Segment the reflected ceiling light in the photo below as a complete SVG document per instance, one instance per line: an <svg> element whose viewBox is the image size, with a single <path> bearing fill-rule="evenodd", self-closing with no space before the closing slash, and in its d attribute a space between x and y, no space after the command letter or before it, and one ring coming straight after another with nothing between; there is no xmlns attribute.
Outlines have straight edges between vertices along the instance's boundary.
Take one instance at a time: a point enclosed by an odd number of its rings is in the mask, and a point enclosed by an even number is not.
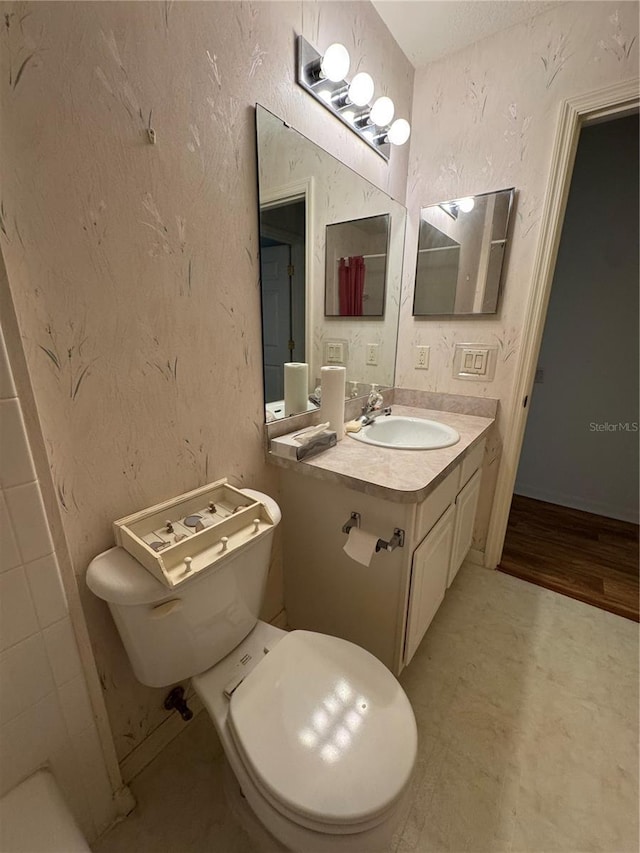
<svg viewBox="0 0 640 853"><path fill-rule="evenodd" d="M367 105L373 96L375 87L372 77L366 72L360 72L355 75L348 88L348 98L354 104L361 107Z"/></svg>
<svg viewBox="0 0 640 853"><path fill-rule="evenodd" d="M387 135L389 142L398 146L403 145L408 139L410 135L410 126L407 120L400 118L392 122Z"/></svg>
<svg viewBox="0 0 640 853"><path fill-rule="evenodd" d="M392 124L395 110L393 102L387 95L378 98L370 105L376 87L371 75L366 72L357 72L349 83L346 79L350 65L350 57L344 45L337 43L330 45L323 56L302 37L297 37L297 83L362 139L369 146L385 159L389 159L391 146L405 144L410 134L410 124L404 119L398 119Z"/></svg>
<svg viewBox="0 0 640 853"><path fill-rule="evenodd" d="M458 208L463 212L469 212L474 209L475 203L474 198L470 197L466 197L458 200L457 203Z"/></svg>
<svg viewBox="0 0 640 853"><path fill-rule="evenodd" d="M382 96L375 101L371 109L370 116L372 122L379 127L384 127L392 121L395 110L394 102L388 96Z"/></svg>
<svg viewBox="0 0 640 853"><path fill-rule="evenodd" d="M321 61L320 67L323 77L333 82L342 82L348 73L350 65L350 57L346 48L341 43L333 43L327 49Z"/></svg>

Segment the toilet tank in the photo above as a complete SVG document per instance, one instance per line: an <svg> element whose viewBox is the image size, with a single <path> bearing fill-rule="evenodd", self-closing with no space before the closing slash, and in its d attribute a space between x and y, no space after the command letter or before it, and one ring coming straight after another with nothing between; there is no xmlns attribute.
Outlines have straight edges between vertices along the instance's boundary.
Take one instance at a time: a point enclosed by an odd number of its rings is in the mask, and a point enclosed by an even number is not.
<svg viewBox="0 0 640 853"><path fill-rule="evenodd" d="M169 589L121 547L112 548L93 559L88 568L86 582L91 591L108 603L135 674L140 682L151 687L167 686L209 669L240 643L255 626L263 600L271 553L274 529L281 517L278 504L266 495L248 489L243 491L266 505L276 524L249 545L237 551L173 590Z"/></svg>

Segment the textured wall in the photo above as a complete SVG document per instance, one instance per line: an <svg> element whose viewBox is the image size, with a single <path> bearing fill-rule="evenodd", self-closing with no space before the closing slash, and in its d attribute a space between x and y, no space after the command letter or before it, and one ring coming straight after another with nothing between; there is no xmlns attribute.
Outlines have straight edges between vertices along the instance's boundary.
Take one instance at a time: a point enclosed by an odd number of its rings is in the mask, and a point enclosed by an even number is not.
<svg viewBox="0 0 640 853"><path fill-rule="evenodd" d="M498 464L499 450L505 427L504 413L510 405L521 338L524 309L527 302L560 100L636 76L638 65L638 3L572 2L561 4L536 18L483 40L465 50L416 71L410 161L407 192L408 224L396 380L398 386L443 392L499 397L501 406L493 445L488 448L489 476L485 475L474 544L483 550ZM411 315L420 208L441 201L511 186L517 187L514 225L499 313L490 319L414 319ZM498 358L495 380L488 384L454 379L451 373L454 343L468 341L498 345ZM431 347L429 371L413 369L413 346L426 343Z"/></svg>
<svg viewBox="0 0 640 853"><path fill-rule="evenodd" d="M254 115L257 100L395 197L404 198L408 150L396 151L389 167L294 84L294 36L300 32L320 48L340 39L376 78L385 80L403 115L409 113L413 70L369 3L194 3L3 3L0 164L2 183L0 238L75 571L81 577L91 556L112 544L111 520L221 476L275 493L276 476L264 465L261 442L263 425ZM159 692L136 684L105 606L85 593L84 604L118 750L121 759L164 719ZM282 603L278 560L273 568L265 616L274 616ZM146 131L150 123L157 133L157 145L148 145Z"/></svg>

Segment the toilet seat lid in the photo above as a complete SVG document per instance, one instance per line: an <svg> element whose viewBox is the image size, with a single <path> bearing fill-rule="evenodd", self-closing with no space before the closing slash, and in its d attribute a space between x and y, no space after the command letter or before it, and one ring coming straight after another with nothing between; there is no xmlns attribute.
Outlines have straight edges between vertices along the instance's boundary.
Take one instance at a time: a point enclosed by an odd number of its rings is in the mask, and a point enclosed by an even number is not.
<svg viewBox="0 0 640 853"><path fill-rule="evenodd" d="M342 639L305 631L293 631L285 636L232 694L228 717L234 735L251 770L270 795L288 811L325 824L359 824L383 813L401 796L411 776L417 752L417 730L411 705L398 682L381 662L365 650Z"/></svg>

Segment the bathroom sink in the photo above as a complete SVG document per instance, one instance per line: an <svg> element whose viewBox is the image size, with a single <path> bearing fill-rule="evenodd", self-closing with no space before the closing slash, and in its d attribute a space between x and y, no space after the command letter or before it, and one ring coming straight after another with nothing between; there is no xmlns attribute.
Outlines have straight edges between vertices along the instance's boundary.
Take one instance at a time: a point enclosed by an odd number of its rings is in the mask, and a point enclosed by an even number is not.
<svg viewBox="0 0 640 853"><path fill-rule="evenodd" d="M369 444L384 447L413 450L437 449L447 447L457 443L460 439L459 433L449 426L432 420L390 415L380 417L371 424L364 427L357 433L347 433L351 438Z"/></svg>

